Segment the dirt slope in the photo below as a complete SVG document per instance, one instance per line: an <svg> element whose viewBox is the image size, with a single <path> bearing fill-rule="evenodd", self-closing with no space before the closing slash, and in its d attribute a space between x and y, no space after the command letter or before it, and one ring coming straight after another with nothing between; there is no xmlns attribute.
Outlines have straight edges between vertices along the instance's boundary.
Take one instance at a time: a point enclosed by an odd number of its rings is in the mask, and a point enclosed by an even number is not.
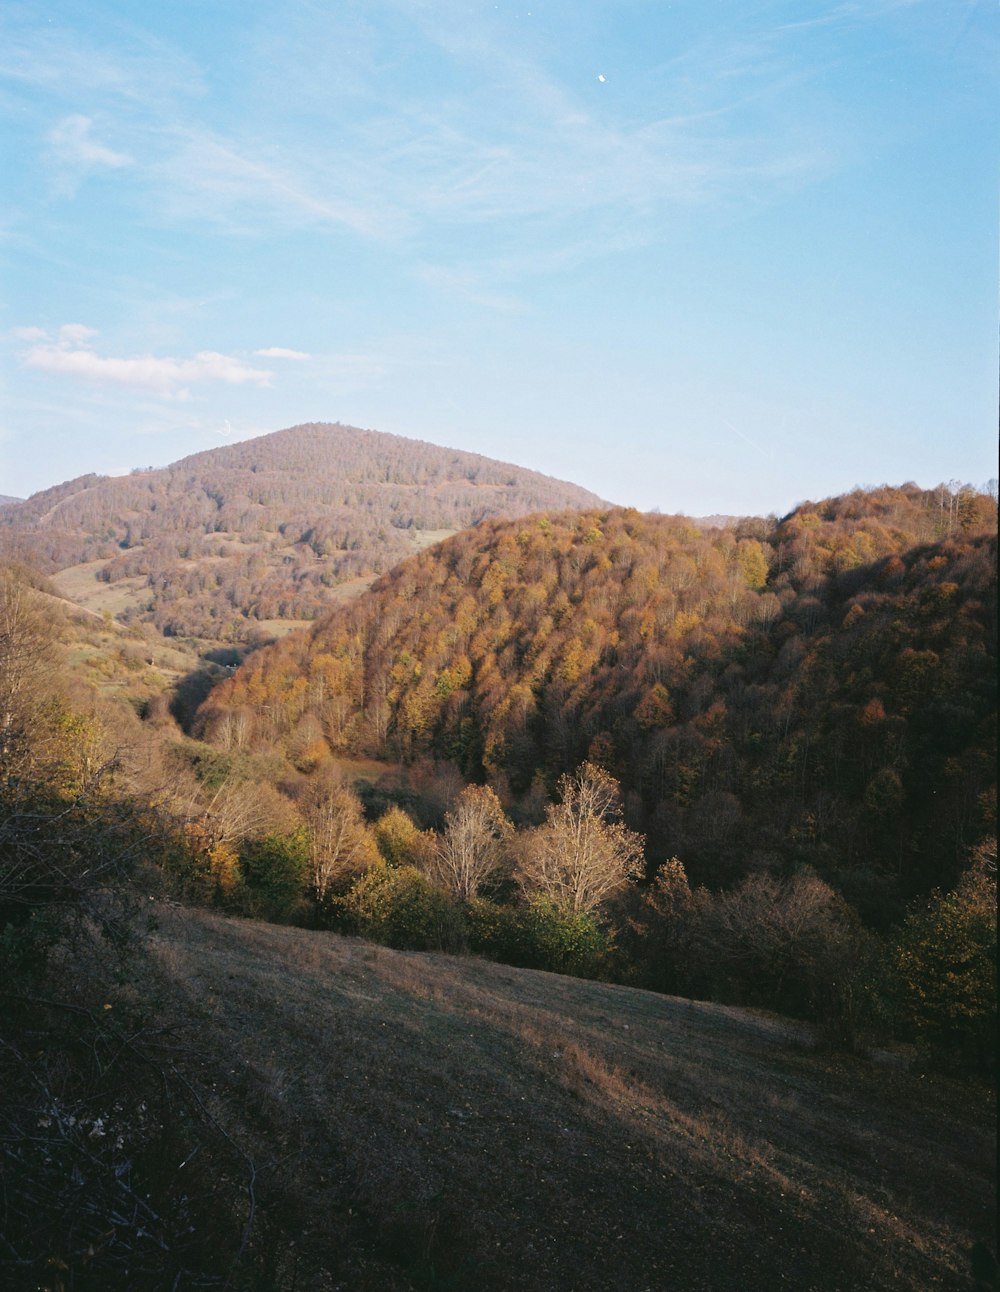
<svg viewBox="0 0 1000 1292"><path fill-rule="evenodd" d="M665 1289L971 1289L968 1252L975 1239L992 1241L993 1099L987 1092L874 1064L817 1055L797 1027L767 1016L459 958L394 952L337 936L244 922L160 904L153 962L172 986L164 997L197 1019L189 1067L223 1122L258 1165L258 1204L288 1262L308 1273L295 1285L350 1289L517 1289L521 1292Z"/></svg>

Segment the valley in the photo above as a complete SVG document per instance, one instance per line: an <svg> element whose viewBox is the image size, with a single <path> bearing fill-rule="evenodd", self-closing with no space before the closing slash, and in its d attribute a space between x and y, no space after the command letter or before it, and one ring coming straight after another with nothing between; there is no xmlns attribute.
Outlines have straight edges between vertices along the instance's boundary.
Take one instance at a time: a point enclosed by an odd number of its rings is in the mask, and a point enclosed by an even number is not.
<svg viewBox="0 0 1000 1292"><path fill-rule="evenodd" d="M11 527L0 592L0 967L3 971L0 1126L6 1203L0 1270L18 1288L398 1289L592 1289L978 1289L992 1286L996 1043L996 497L967 488L879 487L718 525L595 504L480 516L470 529L423 520L326 582L301 573L341 559L302 526L242 526L158 517L170 483L146 516L78 512L87 535L49 527L103 496L101 482L63 487ZM300 453L326 429L277 441Z"/></svg>

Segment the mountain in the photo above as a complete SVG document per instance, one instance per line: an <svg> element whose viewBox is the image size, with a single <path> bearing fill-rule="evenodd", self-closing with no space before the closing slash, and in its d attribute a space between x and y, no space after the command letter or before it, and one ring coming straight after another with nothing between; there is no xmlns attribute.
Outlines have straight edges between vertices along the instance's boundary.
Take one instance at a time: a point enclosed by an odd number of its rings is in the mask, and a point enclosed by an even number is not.
<svg viewBox="0 0 1000 1292"><path fill-rule="evenodd" d="M702 529L686 519L604 509L485 523L397 566L355 602L257 655L211 693L202 710L202 728L213 740L278 747L304 771L332 755L360 752L410 761L427 755L454 763L467 780L492 782L513 813L529 820L561 774L588 758L621 779L631 827L646 833L653 861L679 855L699 882L727 884L750 870L813 866L877 925L898 917L907 899L954 880L968 849L988 828L995 809L996 503L990 496L904 488L862 491L799 508L780 521L746 520L734 529Z"/></svg>
<svg viewBox="0 0 1000 1292"><path fill-rule="evenodd" d="M39 493L0 512L0 540L7 552L56 577L61 591L124 620L147 619L169 635L194 634L217 640L239 640L259 621L312 619L359 579L371 578L435 539L496 516L516 516L543 509L591 506L600 501L588 491L528 470L476 455L373 431L328 424L308 424L193 455L165 468L135 471L125 478L87 475Z"/></svg>

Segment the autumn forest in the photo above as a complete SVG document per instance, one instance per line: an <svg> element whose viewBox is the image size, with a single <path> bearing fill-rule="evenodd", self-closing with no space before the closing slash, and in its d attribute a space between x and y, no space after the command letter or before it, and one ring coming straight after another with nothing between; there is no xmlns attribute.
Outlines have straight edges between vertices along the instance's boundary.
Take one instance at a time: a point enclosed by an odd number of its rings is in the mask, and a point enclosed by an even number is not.
<svg viewBox="0 0 1000 1292"><path fill-rule="evenodd" d="M203 1204L230 1237L214 1252L188 1242L178 1176L165 1157L208 1141L225 1119L154 1026L144 907L260 922L412 952L447 954L794 1020L818 1051L846 1064L880 1056L964 1089L989 1087L996 1068L996 490L958 484L861 487L781 516L697 519L612 507L580 489L503 463L352 428L307 425L116 479L88 476L0 508L0 960L7 984L0 1080L17 1093L1 1124L8 1188L0 1269L33 1279L53 1251L67 1273L33 1287L129 1286L130 1268L158 1271L133 1286L194 1286L292 1288L296 1275L287 1261L266 1272L269 1239L250 1236L257 1197L234 1201L218 1183L232 1177L233 1136L204 1151ZM162 1192L156 1225L137 1207L99 1242L107 1214L122 1215L124 1174L81 1140L79 1108L114 1098L114 1067L145 1108L155 1098L143 1073L158 1072L164 1150L128 1167ZM903 1286L958 1286L954 1256L901 1277ZM466 1287L406 1257L402 1287ZM60 1170L94 1186L94 1207L64 1193ZM25 1057L50 1045L60 1053L42 1072ZM42 1156L24 1146L46 1119ZM65 1015L75 1040L54 1042ZM107 1031L131 1010L132 1030ZM951 1244L982 1239L982 1224ZM72 1124L50 1112L74 1105Z"/></svg>

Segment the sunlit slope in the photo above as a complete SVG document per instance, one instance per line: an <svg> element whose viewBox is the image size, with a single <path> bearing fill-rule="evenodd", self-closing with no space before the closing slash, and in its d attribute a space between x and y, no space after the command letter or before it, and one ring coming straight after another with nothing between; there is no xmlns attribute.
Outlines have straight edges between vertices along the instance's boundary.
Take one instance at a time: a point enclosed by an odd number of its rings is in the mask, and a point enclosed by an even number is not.
<svg viewBox="0 0 1000 1292"><path fill-rule="evenodd" d="M266 747L364 753L406 760L426 755L453 761L468 780L490 780L512 805L528 813L539 792L586 758L603 765L622 782L630 824L647 835L653 859L679 855L699 880L725 884L755 866L811 864L877 923L897 918L907 898L953 880L969 848L988 830L995 761L996 503L980 494L964 499L964 513L911 486L806 505L781 522L750 521L726 530L701 530L685 519L597 509L484 524L394 568L355 603L252 659L208 698L201 717L208 736L231 729L226 716L239 709L242 731Z"/></svg>

